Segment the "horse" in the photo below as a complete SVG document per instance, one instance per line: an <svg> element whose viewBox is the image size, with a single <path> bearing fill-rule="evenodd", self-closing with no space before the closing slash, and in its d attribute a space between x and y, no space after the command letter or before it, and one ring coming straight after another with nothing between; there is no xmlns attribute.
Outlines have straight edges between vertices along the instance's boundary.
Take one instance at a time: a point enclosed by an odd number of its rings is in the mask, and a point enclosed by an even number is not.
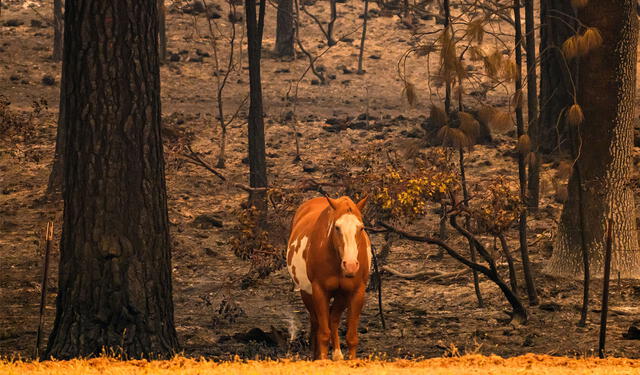
<svg viewBox="0 0 640 375"><path fill-rule="evenodd" d="M292 221L287 253L287 267L295 285L309 313L311 326L310 338L314 359L328 359L329 341L332 345L332 360L340 360L344 358L341 349L338 329L343 311L348 310L346 338L349 359L355 359L358 342L358 326L365 299L365 292L371 266L371 242L363 227L362 211L368 198L366 196L356 204L348 197L344 196L336 199L325 197L314 198L303 203L297 210Z"/></svg>

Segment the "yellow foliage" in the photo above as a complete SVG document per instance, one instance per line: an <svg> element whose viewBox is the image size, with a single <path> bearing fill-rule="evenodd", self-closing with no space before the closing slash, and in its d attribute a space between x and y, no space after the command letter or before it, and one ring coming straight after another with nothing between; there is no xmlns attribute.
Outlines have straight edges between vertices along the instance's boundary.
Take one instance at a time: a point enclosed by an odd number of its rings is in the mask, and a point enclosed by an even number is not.
<svg viewBox="0 0 640 375"><path fill-rule="evenodd" d="M505 231L518 219L523 207L516 189L511 187L517 185L502 177L498 177L487 186L483 195L483 199L477 204L473 204L469 209L472 216L477 222L479 227L482 231L496 235Z"/></svg>
<svg viewBox="0 0 640 375"><path fill-rule="evenodd" d="M404 167L390 162L385 158L380 158L379 152L373 153L363 153L353 156L346 156L343 161L348 166L342 169L351 171L339 177L347 184L349 190L369 195L369 218L374 219L411 221L428 213L433 204L447 198L452 191L457 191L459 187L458 175L447 159L447 154L445 150L438 148L429 150L428 154L419 159L410 167Z"/></svg>

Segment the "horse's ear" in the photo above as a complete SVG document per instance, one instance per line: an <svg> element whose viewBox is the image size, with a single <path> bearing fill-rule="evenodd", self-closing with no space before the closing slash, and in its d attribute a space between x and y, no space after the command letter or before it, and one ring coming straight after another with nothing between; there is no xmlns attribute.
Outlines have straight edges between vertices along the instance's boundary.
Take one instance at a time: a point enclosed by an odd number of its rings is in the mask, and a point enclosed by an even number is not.
<svg viewBox="0 0 640 375"><path fill-rule="evenodd" d="M336 210L337 208L337 201L327 196L325 196L326 199L328 203L333 210Z"/></svg>
<svg viewBox="0 0 640 375"><path fill-rule="evenodd" d="M365 206L368 199L368 195L365 195L356 205L358 209L362 212Z"/></svg>

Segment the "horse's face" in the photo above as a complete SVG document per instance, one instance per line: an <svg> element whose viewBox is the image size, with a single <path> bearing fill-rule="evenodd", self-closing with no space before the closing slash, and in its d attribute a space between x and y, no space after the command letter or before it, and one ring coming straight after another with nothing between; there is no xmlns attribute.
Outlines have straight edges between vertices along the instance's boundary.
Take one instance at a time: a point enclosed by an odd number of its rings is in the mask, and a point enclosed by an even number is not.
<svg viewBox="0 0 640 375"><path fill-rule="evenodd" d="M338 199L327 198L332 209L333 210L329 233L330 240L338 254L342 271L345 277L352 278L358 272L360 265L358 259L360 245L364 240L364 226L361 212L366 202L366 197L356 204L348 197L343 197Z"/></svg>

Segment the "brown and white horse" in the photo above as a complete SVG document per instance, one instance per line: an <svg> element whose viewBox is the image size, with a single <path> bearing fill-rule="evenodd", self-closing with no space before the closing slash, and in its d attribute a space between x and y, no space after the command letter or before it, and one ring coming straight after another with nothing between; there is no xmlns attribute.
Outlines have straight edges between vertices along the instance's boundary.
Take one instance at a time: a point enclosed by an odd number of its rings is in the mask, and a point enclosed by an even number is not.
<svg viewBox="0 0 640 375"><path fill-rule="evenodd" d="M344 310L348 308L346 340L350 359L355 359L358 341L357 332L360 315L364 302L366 285L368 281L371 262L371 243L365 231L361 212L366 202L366 197L356 204L348 197L334 199L324 197L312 199L303 203L297 210L292 222L291 232L288 244L287 261L288 269L310 315L311 327L311 342L314 359L328 359L329 340L333 349L332 358L335 360L344 359L340 347L338 327Z"/></svg>

